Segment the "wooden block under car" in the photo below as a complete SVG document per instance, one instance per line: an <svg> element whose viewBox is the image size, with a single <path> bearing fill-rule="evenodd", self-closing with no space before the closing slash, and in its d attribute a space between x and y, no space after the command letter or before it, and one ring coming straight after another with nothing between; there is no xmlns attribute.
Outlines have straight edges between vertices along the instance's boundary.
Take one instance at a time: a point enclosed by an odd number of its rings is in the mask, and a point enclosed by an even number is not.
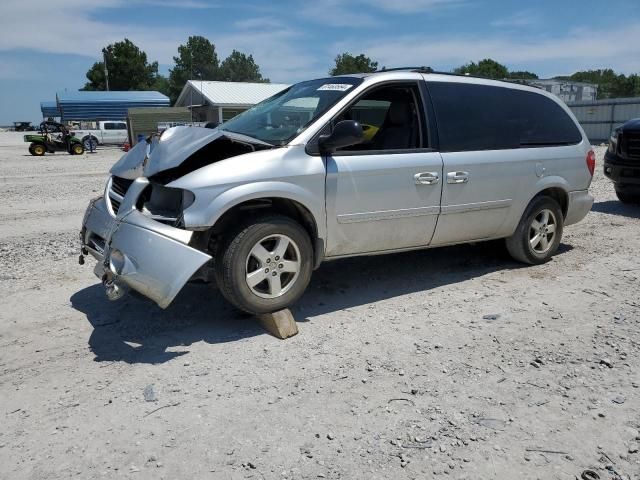
<svg viewBox="0 0 640 480"><path fill-rule="evenodd" d="M284 309L273 313L257 315L257 317L263 327L271 334L280 339L285 339L293 336L298 333L297 325L289 309Z"/></svg>

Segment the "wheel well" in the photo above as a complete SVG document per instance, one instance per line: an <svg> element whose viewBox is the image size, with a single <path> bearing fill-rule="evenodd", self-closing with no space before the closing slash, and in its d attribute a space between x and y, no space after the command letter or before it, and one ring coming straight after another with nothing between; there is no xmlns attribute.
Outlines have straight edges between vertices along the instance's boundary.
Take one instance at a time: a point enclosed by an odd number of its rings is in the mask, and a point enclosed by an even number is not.
<svg viewBox="0 0 640 480"><path fill-rule="evenodd" d="M250 217L266 213L277 213L291 218L302 225L308 233L314 248L314 255L316 266L324 253L321 241L318 237L318 232L317 225L313 216L309 210L303 205L293 200L275 197L270 197L251 200L239 204L231 208L220 217L209 231L207 241L208 249L213 253L223 234L229 227L245 221Z"/></svg>
<svg viewBox="0 0 640 480"><path fill-rule="evenodd" d="M535 196L538 197L547 196L552 198L557 201L561 208L564 218L566 218L568 209L568 194L563 189L556 187L548 188L540 192Z"/></svg>

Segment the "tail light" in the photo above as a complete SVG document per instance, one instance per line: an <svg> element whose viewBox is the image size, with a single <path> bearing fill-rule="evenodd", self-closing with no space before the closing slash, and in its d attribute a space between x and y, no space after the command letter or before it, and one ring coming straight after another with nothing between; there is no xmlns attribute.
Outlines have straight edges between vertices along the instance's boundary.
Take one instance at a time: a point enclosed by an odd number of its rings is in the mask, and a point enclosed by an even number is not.
<svg viewBox="0 0 640 480"><path fill-rule="evenodd" d="M595 171L596 159L596 158L595 154L593 150L589 150L587 154L586 161L587 166L591 176L593 176Z"/></svg>

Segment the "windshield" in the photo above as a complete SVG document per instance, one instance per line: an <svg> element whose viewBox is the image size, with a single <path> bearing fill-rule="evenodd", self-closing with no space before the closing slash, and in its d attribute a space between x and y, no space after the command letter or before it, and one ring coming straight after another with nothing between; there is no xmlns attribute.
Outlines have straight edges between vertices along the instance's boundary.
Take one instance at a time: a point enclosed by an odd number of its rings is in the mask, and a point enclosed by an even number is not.
<svg viewBox="0 0 640 480"><path fill-rule="evenodd" d="M356 86L362 82L362 78L346 77L335 77L302 82L294 85L260 103L221 125L219 129L242 134L279 146L286 144L305 129L315 120L342 98Z"/></svg>

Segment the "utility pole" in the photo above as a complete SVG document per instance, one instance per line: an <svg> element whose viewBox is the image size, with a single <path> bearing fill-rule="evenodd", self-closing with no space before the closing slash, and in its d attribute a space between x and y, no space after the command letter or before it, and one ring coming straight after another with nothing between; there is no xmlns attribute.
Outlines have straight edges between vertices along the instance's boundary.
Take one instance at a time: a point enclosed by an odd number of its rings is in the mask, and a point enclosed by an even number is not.
<svg viewBox="0 0 640 480"><path fill-rule="evenodd" d="M105 77L106 89L106 91L109 91L109 74L107 64L107 60L106 51L103 50L103 61Z"/></svg>
<svg viewBox="0 0 640 480"><path fill-rule="evenodd" d="M191 85L190 88L190 103L191 123L193 127L193 85ZM190 71L189 80L191 80L193 76L193 52L191 48L190 49Z"/></svg>

